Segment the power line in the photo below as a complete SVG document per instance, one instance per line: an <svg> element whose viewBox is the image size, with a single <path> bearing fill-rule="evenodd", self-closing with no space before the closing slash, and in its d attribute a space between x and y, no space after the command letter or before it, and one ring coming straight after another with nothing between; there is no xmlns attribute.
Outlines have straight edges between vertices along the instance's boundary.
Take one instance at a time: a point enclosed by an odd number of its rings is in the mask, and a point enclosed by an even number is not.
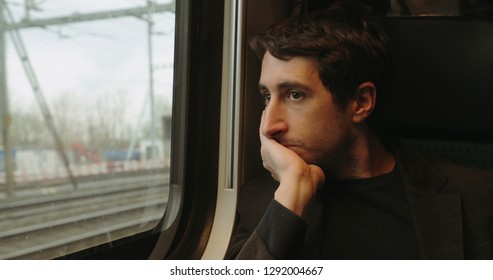
<svg viewBox="0 0 493 280"><path fill-rule="evenodd" d="M83 14L77 13L70 15L58 17L43 19L31 20L19 22L4 23L0 25L0 30L4 31L8 31L16 29L32 28L37 27L44 27L52 25L57 25L80 22L91 21L114 18L126 16L134 16L140 18L149 14L149 6L144 6L142 7L128 8L109 11L88 13ZM167 4L154 4L152 11L155 13L166 12L175 12L175 3L169 3Z"/></svg>

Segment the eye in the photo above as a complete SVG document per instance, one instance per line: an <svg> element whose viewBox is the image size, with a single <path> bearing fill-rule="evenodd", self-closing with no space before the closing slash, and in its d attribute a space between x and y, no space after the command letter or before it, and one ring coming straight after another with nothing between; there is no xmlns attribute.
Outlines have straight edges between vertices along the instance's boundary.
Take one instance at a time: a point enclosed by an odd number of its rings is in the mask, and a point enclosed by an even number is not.
<svg viewBox="0 0 493 280"><path fill-rule="evenodd" d="M262 94L262 98L265 105L266 105L270 102L271 98L271 94L267 92L262 92L264 93L260 93Z"/></svg>
<svg viewBox="0 0 493 280"><path fill-rule="evenodd" d="M291 91L290 93L289 91L289 95L288 97L292 100L296 101L301 100L304 96L304 94L300 92L296 91Z"/></svg>

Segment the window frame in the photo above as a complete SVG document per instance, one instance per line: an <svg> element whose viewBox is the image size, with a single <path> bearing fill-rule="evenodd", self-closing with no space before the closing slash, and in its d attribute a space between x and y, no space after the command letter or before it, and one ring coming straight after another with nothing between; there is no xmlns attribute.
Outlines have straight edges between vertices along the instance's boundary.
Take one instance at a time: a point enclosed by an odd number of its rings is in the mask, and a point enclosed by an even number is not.
<svg viewBox="0 0 493 280"><path fill-rule="evenodd" d="M219 158L219 139L221 103L224 1L218 0L195 1L191 0L176 0L174 77L170 177L170 193L167 208L161 221L154 229L62 257L64 259L200 259L208 242L214 220L217 194Z"/></svg>

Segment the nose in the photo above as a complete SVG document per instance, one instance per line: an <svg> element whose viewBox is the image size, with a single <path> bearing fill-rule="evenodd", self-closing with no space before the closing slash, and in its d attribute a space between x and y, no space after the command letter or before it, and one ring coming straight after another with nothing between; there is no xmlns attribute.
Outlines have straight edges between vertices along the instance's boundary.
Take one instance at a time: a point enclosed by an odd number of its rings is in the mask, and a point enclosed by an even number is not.
<svg viewBox="0 0 493 280"><path fill-rule="evenodd" d="M261 133L268 138L277 139L281 136L287 131L288 127L285 117L285 111L282 105L277 100L272 99L269 103L264 110L262 117L261 126Z"/></svg>

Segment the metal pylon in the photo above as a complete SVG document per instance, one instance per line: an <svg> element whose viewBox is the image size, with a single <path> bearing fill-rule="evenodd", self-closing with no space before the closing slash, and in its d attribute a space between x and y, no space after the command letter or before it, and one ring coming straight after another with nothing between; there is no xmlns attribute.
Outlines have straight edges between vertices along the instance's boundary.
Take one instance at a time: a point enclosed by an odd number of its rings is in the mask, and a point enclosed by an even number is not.
<svg viewBox="0 0 493 280"><path fill-rule="evenodd" d="M68 157L66 156L62 141L60 139L53 121L53 118L44 98L44 96L30 61L19 31L16 29L10 29L9 34L19 56L28 79L30 83L43 116L49 131L55 142L56 148L61 158L69 176L71 182L76 190L78 187L75 177L73 175L69 165ZM14 22L14 20L11 12L4 0L0 0L0 2L4 7L3 11L4 11L6 23L9 24Z"/></svg>

